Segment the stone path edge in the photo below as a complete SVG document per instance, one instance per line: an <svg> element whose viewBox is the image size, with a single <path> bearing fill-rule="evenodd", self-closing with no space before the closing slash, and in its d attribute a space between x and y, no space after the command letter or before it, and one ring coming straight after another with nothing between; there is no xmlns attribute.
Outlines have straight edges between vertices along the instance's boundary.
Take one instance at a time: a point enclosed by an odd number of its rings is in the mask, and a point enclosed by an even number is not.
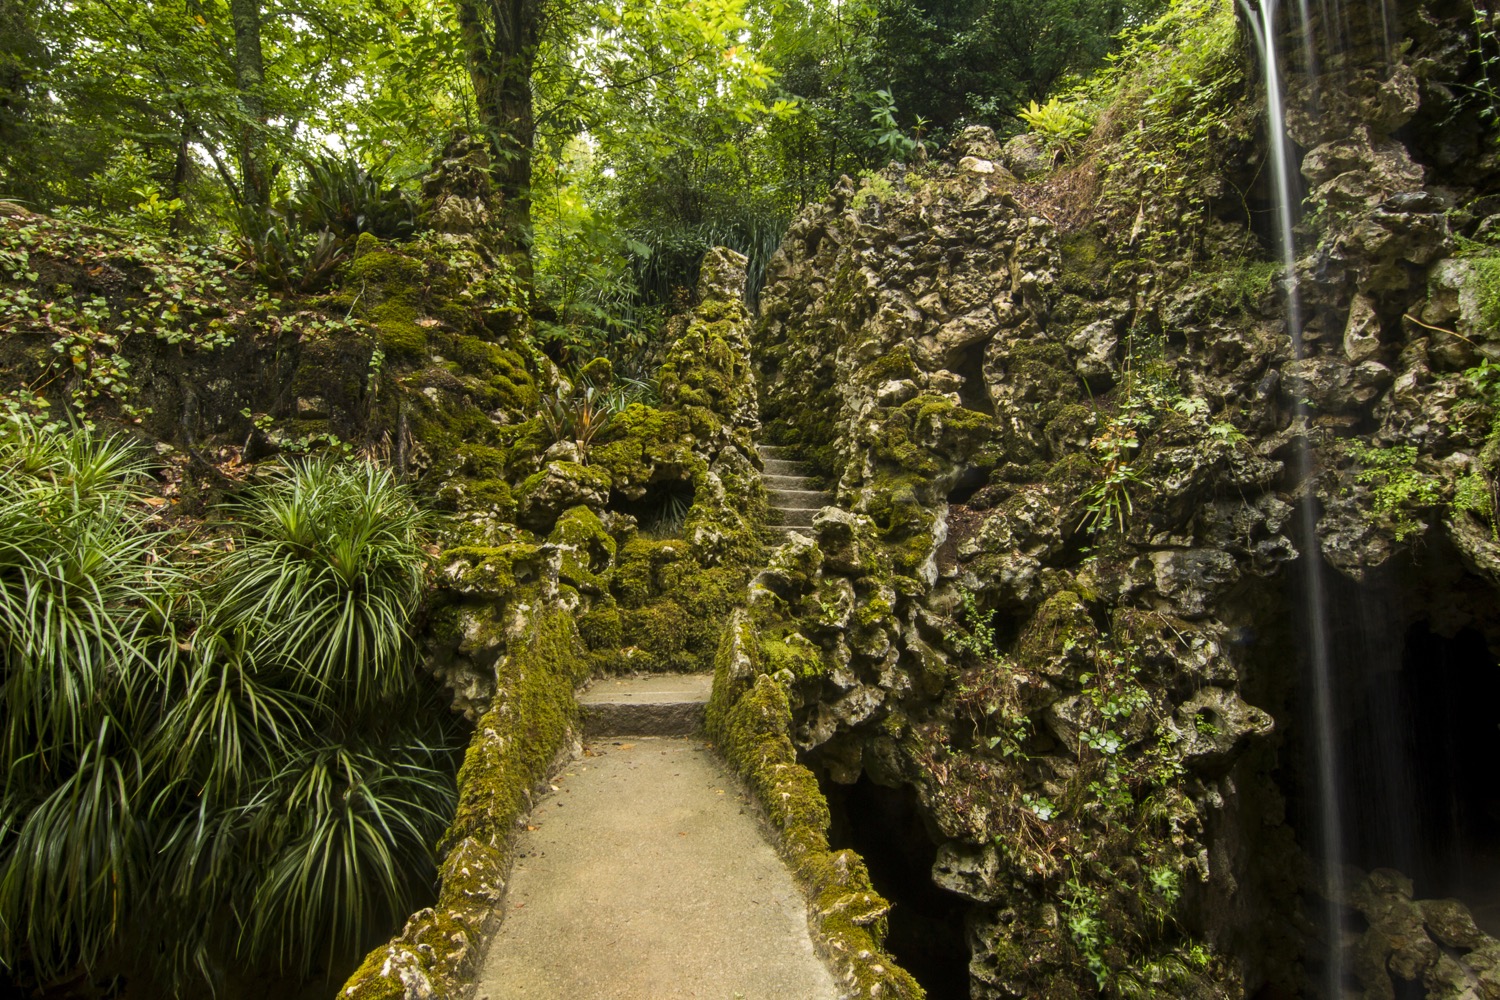
<svg viewBox="0 0 1500 1000"><path fill-rule="evenodd" d="M791 706L784 687L758 667L758 635L748 613L741 607L732 612L715 659L714 684L706 715L707 734L719 753L748 788L775 842L806 898L813 941L850 1000L923 1000L925 993L917 982L882 947L890 904L874 890L864 861L852 850L832 851L827 838L831 815L814 775L798 762L791 738Z"/></svg>
<svg viewBox="0 0 1500 1000"><path fill-rule="evenodd" d="M569 612L555 607L539 611L497 664L497 692L493 703L478 723L458 775L459 798L453 821L440 847L440 888L436 905L413 913L398 936L371 952L336 995L341 1000L468 1000L474 991L476 970L503 918L503 899L514 858L515 831L553 775L571 760L578 737L578 706L574 691L590 671Z"/></svg>

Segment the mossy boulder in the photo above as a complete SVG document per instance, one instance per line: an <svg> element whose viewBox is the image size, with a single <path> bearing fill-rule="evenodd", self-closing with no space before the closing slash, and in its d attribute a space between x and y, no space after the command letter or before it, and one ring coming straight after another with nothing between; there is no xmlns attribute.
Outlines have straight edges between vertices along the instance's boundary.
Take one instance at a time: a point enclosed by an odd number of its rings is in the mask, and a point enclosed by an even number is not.
<svg viewBox="0 0 1500 1000"><path fill-rule="evenodd" d="M565 510L581 505L597 510L606 509L611 481L608 471L567 461L553 461L525 480L516 492L519 519L522 524L540 532L549 531Z"/></svg>

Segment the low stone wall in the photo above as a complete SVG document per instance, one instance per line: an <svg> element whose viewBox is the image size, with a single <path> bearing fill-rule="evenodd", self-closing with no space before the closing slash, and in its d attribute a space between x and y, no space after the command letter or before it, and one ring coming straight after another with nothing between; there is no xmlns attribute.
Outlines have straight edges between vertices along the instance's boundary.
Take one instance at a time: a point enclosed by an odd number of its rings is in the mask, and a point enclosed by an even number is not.
<svg viewBox="0 0 1500 1000"><path fill-rule="evenodd" d="M558 757L566 753L575 739L577 711L574 689L587 676L587 663L571 614L555 607L537 610L539 602L516 600L506 625L509 641L506 654L496 663L497 691L491 706L479 721L458 777L459 804L444 842L440 892L436 905L413 914L400 934L370 954L338 994L350 1000L465 1000L472 992L475 970L504 915L500 905L513 858L513 832L531 807L534 789L549 776Z"/></svg>
<svg viewBox="0 0 1500 1000"><path fill-rule="evenodd" d="M864 863L853 850L831 850L828 840L829 809L813 774L798 762L791 738L792 711L783 678L764 672L755 628L747 611L736 610L728 623L716 659L713 693L707 711L707 729L720 752L747 784L766 814L778 846L807 897L814 940L852 997L921 999L925 992L882 948L890 904L874 890Z"/></svg>

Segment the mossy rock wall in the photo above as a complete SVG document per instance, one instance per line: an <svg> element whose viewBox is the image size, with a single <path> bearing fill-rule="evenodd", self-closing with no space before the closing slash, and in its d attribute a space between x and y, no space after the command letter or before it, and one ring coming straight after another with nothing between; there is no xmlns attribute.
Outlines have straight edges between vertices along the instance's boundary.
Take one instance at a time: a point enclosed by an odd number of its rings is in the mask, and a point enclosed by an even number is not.
<svg viewBox="0 0 1500 1000"><path fill-rule="evenodd" d="M889 903L874 890L863 862L853 851L832 851L827 840L830 813L814 775L801 765L790 736L792 717L785 676L759 656L760 641L749 614L740 609L728 620L716 658L713 692L707 715L708 733L728 762L747 783L765 813L780 850L808 898L814 940L844 984L847 997L920 1000L926 993L882 948Z"/></svg>
<svg viewBox="0 0 1500 1000"><path fill-rule="evenodd" d="M1315 891L1286 873L1313 871L1285 820L1276 729L1297 716L1287 672L1300 654L1279 620L1293 613L1299 559L1320 557L1351 581L1403 579L1403 619L1480 630L1500 650L1500 614L1473 595L1500 582L1493 510L1479 495L1500 479L1493 384L1469 371L1495 355L1475 266L1453 260L1480 229L1500 222L1489 199L1500 162L1461 130L1445 137L1421 109L1452 106L1441 81L1475 71L1453 60L1462 20L1438 3L1403 12L1406 47L1388 64L1371 43L1341 97L1291 122L1311 196L1302 260L1307 349L1298 358L1245 207L1210 193L1239 189L1263 167L1245 97L1254 93L1231 4L1176 6L1160 30L1198 41L1149 51L1073 165L1018 182L993 135L969 129L942 158L843 186L795 221L770 269L754 350L770 440L799 445L837 489L842 514L820 516L811 540L784 545L752 585L760 657L781 677L800 758L829 780L910 787L938 838L938 884L969 899L974 997L1245 996L1263 988L1298 990L1297 956L1320 946L1295 930L1300 893ZM1206 69L1193 99L1213 102L1166 125L1153 106L1179 98L1127 85L1169 79L1180 58ZM1173 183L1156 187L1131 150L1139 121L1173 134ZM1317 499L1317 541L1302 537L1296 506L1307 492ZM1311 442L1310 477L1292 460L1297 441ZM1465 166L1437 151L1451 141L1471 150ZM1423 544L1454 572L1424 568ZM1358 38L1379 28L1360 17L1348 29Z"/></svg>

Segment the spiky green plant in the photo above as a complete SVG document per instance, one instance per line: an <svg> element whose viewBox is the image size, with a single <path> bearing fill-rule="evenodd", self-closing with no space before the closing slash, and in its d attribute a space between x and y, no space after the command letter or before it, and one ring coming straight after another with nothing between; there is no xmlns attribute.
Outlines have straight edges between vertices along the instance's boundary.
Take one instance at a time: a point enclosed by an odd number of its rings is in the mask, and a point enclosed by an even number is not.
<svg viewBox="0 0 1500 1000"><path fill-rule="evenodd" d="M384 931L395 916L410 911L422 875L432 872L432 845L451 814L456 799L451 777L435 765L441 749L413 742L376 748L332 743L310 747L267 777L243 811L250 838L270 848L254 889L244 946L247 953L305 974L314 960L329 961L369 945L370 930Z"/></svg>
<svg viewBox="0 0 1500 1000"><path fill-rule="evenodd" d="M0 818L0 966L21 970L37 984L125 969L140 989L180 996L272 967L295 977L351 957L412 907L432 872L431 850L453 808L452 733L416 683L409 630L425 582L420 513L389 473L365 464L307 463L260 490L242 507L234 551L187 574L175 567L174 537L154 528L140 495L143 467L137 452L121 439L0 423ZM206 581L200 594L185 588L191 579ZM433 745L411 734L438 731Z"/></svg>
<svg viewBox="0 0 1500 1000"><path fill-rule="evenodd" d="M146 712L161 663L171 654L168 607L180 576L161 559L169 539L148 529L137 489L143 466L128 442L80 430L65 438L21 421L0 426L0 768L0 959L24 953L47 974L94 961L108 947L131 905L131 894L145 868L137 804L144 771L131 735Z"/></svg>
<svg viewBox="0 0 1500 1000"><path fill-rule="evenodd" d="M193 657L173 689L180 692L164 716L154 759L173 782L159 800L166 830L160 847L169 894L162 902L174 930L163 945L178 981L195 969L214 981L238 965L269 965L298 977L369 945L369 936L409 910L432 868L431 848L451 812L455 795L450 771L438 765L445 751L411 736L417 716L399 705L416 701L410 625L426 584L421 513L389 471L364 463L313 461L293 465L284 476L254 492L240 510L236 547L211 567L206 617L192 641ZM233 912L232 928L193 922L204 912Z"/></svg>
<svg viewBox="0 0 1500 1000"><path fill-rule="evenodd" d="M409 627L425 585L426 556L421 546L422 515L389 470L367 463L340 463L326 460L295 463L281 479L256 492L245 507L240 545L220 563L210 626L216 631L243 627L251 637L251 657L263 668L276 663L292 675L291 689L324 703L364 708L395 694L406 680L412 654Z"/></svg>

